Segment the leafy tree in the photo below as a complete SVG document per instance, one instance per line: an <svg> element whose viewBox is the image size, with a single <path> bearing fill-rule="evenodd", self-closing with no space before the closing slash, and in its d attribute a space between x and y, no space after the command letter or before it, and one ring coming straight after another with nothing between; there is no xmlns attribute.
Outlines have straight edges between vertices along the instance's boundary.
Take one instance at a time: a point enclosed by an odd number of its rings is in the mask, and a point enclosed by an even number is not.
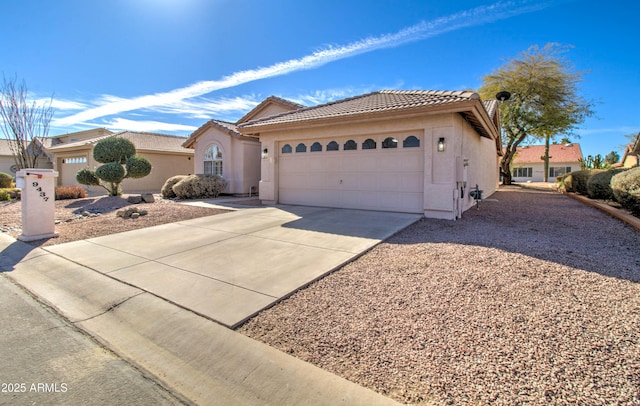
<svg viewBox="0 0 640 406"><path fill-rule="evenodd" d="M499 164L503 178L503 184L511 184L511 163L515 156L518 145L528 138L545 141L545 182L548 176L549 140L560 134L568 134L587 117L593 114L592 104L578 95L577 86L582 76L582 72L574 72L569 64L561 55L568 49L552 42L541 48L533 46L492 73L484 77L484 82L479 92L484 99L494 98L497 93L505 90L511 93L510 99L501 103L502 143L506 150Z"/></svg>
<svg viewBox="0 0 640 406"><path fill-rule="evenodd" d="M586 159L580 158L579 160L582 170L593 169L603 169L608 166L605 161L600 154L594 156L588 155Z"/></svg>
<svg viewBox="0 0 640 406"><path fill-rule="evenodd" d="M132 142L126 139L117 137L109 137L97 142L93 150L93 156L96 161L103 164L94 170L87 168L81 169L76 175L76 180L83 185L103 187L108 192L110 196L117 196L121 194L120 183L127 178L141 178L147 176L151 171L152 167L150 162L143 157L136 155L136 149Z"/></svg>
<svg viewBox="0 0 640 406"><path fill-rule="evenodd" d="M0 84L0 115L3 133L7 140L17 168L20 169L37 167L37 161L42 153L42 144L41 139L47 136L51 119L53 115L52 100L40 103L28 100L28 90L24 81L18 82L17 77L8 80L5 76Z"/></svg>
<svg viewBox="0 0 640 406"><path fill-rule="evenodd" d="M620 155L615 151L611 151L610 153L605 156L604 160L605 164L609 165L609 166L619 162L620 158Z"/></svg>

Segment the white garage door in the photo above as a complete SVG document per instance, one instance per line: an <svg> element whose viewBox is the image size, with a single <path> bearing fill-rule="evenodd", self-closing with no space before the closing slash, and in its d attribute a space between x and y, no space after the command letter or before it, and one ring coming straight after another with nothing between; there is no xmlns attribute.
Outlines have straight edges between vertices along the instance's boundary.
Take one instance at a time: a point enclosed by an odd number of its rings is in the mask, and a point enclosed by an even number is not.
<svg viewBox="0 0 640 406"><path fill-rule="evenodd" d="M288 204L419 213L423 213L424 163L424 151L423 142L418 134L390 137L362 138L327 140L304 140L280 143L279 160L279 203Z"/></svg>

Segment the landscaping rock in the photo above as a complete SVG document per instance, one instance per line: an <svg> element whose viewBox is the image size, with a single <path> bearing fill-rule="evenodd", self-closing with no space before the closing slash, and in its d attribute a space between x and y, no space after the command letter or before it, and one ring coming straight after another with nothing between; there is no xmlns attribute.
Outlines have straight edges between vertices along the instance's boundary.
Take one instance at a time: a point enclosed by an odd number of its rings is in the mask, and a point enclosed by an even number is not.
<svg viewBox="0 0 640 406"><path fill-rule="evenodd" d="M140 213L138 212L133 212L132 214L131 212L130 218L135 219L140 217Z"/></svg>
<svg viewBox="0 0 640 406"><path fill-rule="evenodd" d="M128 202L134 204L138 204L142 202L143 200L142 196L132 195L134 196L129 196L127 199Z"/></svg>
<svg viewBox="0 0 640 406"><path fill-rule="evenodd" d="M154 203L155 201L154 195L151 193L145 193L141 195L142 200L146 203Z"/></svg>
<svg viewBox="0 0 640 406"><path fill-rule="evenodd" d="M127 219L128 218L137 218L141 216L147 215L148 212L145 210L140 210L137 208L128 208L126 209L117 211L116 216L119 217Z"/></svg>

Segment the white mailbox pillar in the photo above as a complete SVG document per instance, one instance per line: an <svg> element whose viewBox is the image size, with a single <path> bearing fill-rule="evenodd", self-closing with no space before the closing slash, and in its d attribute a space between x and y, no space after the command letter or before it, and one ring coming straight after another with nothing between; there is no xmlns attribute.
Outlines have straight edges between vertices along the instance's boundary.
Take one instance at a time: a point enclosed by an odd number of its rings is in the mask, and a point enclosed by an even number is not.
<svg viewBox="0 0 640 406"><path fill-rule="evenodd" d="M58 236L55 232L55 181L59 173L51 169L24 169L16 172L16 187L21 188L22 233L17 239L24 241L31 241Z"/></svg>

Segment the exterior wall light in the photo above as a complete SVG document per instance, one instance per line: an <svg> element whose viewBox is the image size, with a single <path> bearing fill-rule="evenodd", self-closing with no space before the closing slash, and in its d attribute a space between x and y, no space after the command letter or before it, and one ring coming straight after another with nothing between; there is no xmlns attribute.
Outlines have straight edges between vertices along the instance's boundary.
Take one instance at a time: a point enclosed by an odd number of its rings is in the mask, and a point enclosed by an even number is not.
<svg viewBox="0 0 640 406"><path fill-rule="evenodd" d="M445 139L444 137L440 137L438 140L437 147L437 151L440 152L444 152L445 150Z"/></svg>
<svg viewBox="0 0 640 406"><path fill-rule="evenodd" d="M268 149L266 148L262 150L262 154L261 155L262 159L267 159L268 157Z"/></svg>

